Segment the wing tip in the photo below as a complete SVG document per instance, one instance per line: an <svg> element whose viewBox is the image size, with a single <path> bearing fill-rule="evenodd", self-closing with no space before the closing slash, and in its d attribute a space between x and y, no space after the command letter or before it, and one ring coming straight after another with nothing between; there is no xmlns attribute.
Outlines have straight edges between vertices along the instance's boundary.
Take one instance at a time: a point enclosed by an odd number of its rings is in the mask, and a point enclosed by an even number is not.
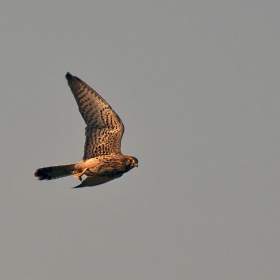
<svg viewBox="0 0 280 280"><path fill-rule="evenodd" d="M65 76L65 77L68 81L74 77L68 72L67 72Z"/></svg>
<svg viewBox="0 0 280 280"><path fill-rule="evenodd" d="M82 80L77 77L72 75L71 73L67 72L65 76L68 82L74 81L75 79L80 82L82 82Z"/></svg>
<svg viewBox="0 0 280 280"><path fill-rule="evenodd" d="M78 185L74 187L71 188L74 189L86 187L81 184L79 185Z"/></svg>
<svg viewBox="0 0 280 280"><path fill-rule="evenodd" d="M37 180L41 181L42 180L49 180L53 179L48 175L48 169L46 168L40 168L36 170L34 174L35 177L37 177Z"/></svg>

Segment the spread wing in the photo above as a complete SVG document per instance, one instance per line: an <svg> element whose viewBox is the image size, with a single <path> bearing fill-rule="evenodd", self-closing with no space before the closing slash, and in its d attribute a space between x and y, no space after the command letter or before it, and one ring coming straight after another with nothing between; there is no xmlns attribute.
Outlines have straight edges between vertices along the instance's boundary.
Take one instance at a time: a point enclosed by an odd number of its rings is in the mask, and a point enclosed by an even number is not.
<svg viewBox="0 0 280 280"><path fill-rule="evenodd" d="M85 134L86 138L84 149L84 154L83 158L84 160L102 155L117 154L121 154L121 140L124 130L124 126L121 120L108 103L94 90L83 81L77 77L73 76L69 73L65 76L68 81L68 84L75 98L79 108L79 110L86 124Z"/></svg>

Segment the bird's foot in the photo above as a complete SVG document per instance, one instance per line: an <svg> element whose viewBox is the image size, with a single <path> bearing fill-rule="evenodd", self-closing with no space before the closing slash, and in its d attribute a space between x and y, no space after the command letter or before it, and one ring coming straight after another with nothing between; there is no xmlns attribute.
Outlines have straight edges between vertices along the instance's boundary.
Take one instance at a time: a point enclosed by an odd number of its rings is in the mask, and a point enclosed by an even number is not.
<svg viewBox="0 0 280 280"><path fill-rule="evenodd" d="M75 172L77 171L73 171L72 173L76 179L77 179L81 181L83 180L81 178L88 169L89 168L85 168L82 172L78 173Z"/></svg>

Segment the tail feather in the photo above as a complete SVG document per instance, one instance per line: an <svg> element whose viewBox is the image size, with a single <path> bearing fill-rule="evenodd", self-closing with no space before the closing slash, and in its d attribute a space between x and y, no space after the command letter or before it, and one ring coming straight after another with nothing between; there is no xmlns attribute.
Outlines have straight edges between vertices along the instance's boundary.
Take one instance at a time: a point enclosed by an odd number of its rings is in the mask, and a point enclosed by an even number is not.
<svg viewBox="0 0 280 280"><path fill-rule="evenodd" d="M69 164L67 165L62 165L46 167L40 168L35 171L34 176L37 177L38 180L49 180L56 179L72 175L75 167L75 164Z"/></svg>

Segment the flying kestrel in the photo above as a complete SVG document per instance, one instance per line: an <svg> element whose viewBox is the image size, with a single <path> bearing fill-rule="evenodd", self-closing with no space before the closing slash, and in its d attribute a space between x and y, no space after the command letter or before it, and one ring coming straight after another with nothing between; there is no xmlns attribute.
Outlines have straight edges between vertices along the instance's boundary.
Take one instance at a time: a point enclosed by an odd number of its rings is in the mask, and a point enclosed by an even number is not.
<svg viewBox="0 0 280 280"><path fill-rule="evenodd" d="M73 164L45 167L37 169L34 174L38 180L50 180L73 175L82 182L76 188L99 185L120 177L125 173L138 166L138 161L135 157L121 154L121 141L124 130L124 126L121 120L108 103L94 90L83 81L77 77L73 76L68 72L65 77L78 105L81 114L86 124L85 133L86 137L83 160ZM82 181L83 175L88 176Z"/></svg>

